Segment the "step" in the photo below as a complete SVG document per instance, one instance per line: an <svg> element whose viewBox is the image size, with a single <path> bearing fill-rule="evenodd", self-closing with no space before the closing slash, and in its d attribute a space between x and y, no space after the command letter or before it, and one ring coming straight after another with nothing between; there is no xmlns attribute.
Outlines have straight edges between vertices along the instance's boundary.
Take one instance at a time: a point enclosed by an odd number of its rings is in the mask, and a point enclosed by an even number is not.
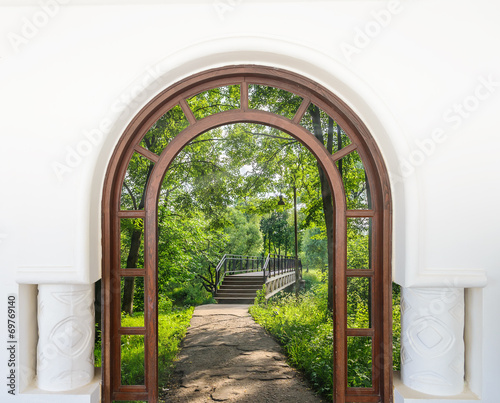
<svg viewBox="0 0 500 403"><path fill-rule="evenodd" d="M231 279L225 278L223 281L223 283L228 284L252 284L256 285L265 283L263 279Z"/></svg>
<svg viewBox="0 0 500 403"><path fill-rule="evenodd" d="M216 297L234 297L249 298L253 299L256 297L256 293L248 293L242 292L234 293L228 292L224 293L220 293L220 291L218 291Z"/></svg>
<svg viewBox="0 0 500 403"><path fill-rule="evenodd" d="M220 304L253 304L254 302L254 298L247 298L227 297L215 297L215 300Z"/></svg>
<svg viewBox="0 0 500 403"><path fill-rule="evenodd" d="M255 293L260 290L260 288L244 287L232 288L234 287L227 287L221 286L217 292L222 292L220 291L229 292L240 292Z"/></svg>
<svg viewBox="0 0 500 403"><path fill-rule="evenodd" d="M220 287L220 289L243 289L260 290L262 287L262 285L252 284L248 285L242 284L227 284L223 283Z"/></svg>

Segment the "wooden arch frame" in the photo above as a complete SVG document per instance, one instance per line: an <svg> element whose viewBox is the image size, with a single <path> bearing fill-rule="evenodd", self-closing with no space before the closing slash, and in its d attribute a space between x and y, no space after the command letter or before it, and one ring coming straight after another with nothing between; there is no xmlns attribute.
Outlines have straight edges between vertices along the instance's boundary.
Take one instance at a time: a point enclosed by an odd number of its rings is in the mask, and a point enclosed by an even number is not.
<svg viewBox="0 0 500 403"><path fill-rule="evenodd" d="M244 122L257 123L277 128L301 141L315 156L325 172L332 190L334 201L335 244L334 249L334 402L392 402L392 357L391 242L392 210L389 179L380 151L365 125L342 100L320 85L300 75L275 68L243 65L219 68L193 75L164 90L146 105L129 124L115 149L106 173L102 205L103 255L103 284L102 288L103 314L103 401L134 399L156 402L158 398L157 377L157 232L157 206L161 182L171 162L186 144L197 136L213 128L232 123ZM373 278L374 299L373 326L369 329L347 329L346 304L346 280L348 275L346 267L346 223L348 217L371 217L373 221L373 269L356 275ZM371 210L347 210L342 180L334 162L356 149L364 164L371 190L372 206ZM131 156L135 151L154 162L155 166L147 183L145 210L120 211L120 198L123 181ZM299 124L309 104L313 103L335 119L352 140L351 145L331 155L313 135ZM347 336L373 336L373 389L347 388ZM248 84L266 85L283 89L302 97L303 101L294 118L290 119L268 112L248 108ZM145 335L146 377L144 386L120 386L120 368L119 357L120 337L124 334ZM120 269L119 246L119 223L122 218L144 218L144 249L145 267L142 272ZM241 85L241 104L239 109L221 112L197 121L185 100L201 92L226 85ZM120 277L144 275L145 293L145 328L120 328ZM140 146L140 141L152 125L165 113L176 105L180 105L190 125L172 140L159 157Z"/></svg>

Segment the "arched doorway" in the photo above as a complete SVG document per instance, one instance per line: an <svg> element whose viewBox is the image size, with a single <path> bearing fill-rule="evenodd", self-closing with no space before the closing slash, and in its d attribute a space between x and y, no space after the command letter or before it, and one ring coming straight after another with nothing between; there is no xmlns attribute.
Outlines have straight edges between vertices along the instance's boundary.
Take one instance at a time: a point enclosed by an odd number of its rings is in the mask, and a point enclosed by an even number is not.
<svg viewBox="0 0 500 403"><path fill-rule="evenodd" d="M158 398L157 327L157 206L162 179L176 155L194 138L214 128L230 124L248 122L273 127L298 139L316 158L324 173L333 195L333 210L332 214L334 251L332 289L334 305L334 394L336 402L388 402L392 400L391 329L391 200L388 176L380 152L365 126L346 104L326 89L304 77L279 69L255 66L232 66L212 70L192 76L163 91L136 116L127 128L115 150L106 175L103 199L103 267L104 308L103 321L103 398L106 403L115 400L141 400L156 402ZM134 153L143 157L155 166L150 171L144 191L144 205L132 210L122 210L120 202L123 184L127 169ZM349 144L332 154L300 121L312 105L339 124L349 138ZM145 345L145 385L126 385L121 381L120 346L123 337L141 337ZM126 278L140 278L144 283L145 325L138 327L121 327L121 282ZM266 86L280 89L300 97L300 105L292 116L284 116L271 109L254 109L249 103L249 90L253 86ZM123 267L120 257L120 227L122 220L140 220L144 231L144 264L142 268ZM144 136L158 119L174 107L185 115L186 125L160 152L152 152L143 146ZM195 116L188 103L190 98L205 91L225 86L237 87L240 95L237 105L232 108L202 116ZM361 206L350 204L339 169L339 160L355 152L362 163L368 192L368 202ZM368 285L370 318L367 328L352 328L348 327L346 300L348 282L353 278L364 279ZM348 387L348 338L361 340L368 345L371 356L366 359L371 365L370 387ZM369 234L369 261L365 267L348 267L348 227L357 223Z"/></svg>

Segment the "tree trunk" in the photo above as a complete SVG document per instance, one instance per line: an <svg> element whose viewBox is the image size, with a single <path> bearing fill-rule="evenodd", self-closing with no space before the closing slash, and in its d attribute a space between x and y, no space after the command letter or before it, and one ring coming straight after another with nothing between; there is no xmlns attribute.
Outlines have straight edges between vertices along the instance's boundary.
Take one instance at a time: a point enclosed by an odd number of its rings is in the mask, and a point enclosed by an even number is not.
<svg viewBox="0 0 500 403"><path fill-rule="evenodd" d="M334 305L333 301L334 299L333 291L334 287L334 214L332 193L326 176L319 163L317 163L321 187L323 208L327 237L328 265L328 309L333 310ZM324 145L324 135L322 130L320 112L318 108L314 106L310 109L315 137ZM327 134L327 143L326 147L331 155L333 148L333 119L329 118Z"/></svg>

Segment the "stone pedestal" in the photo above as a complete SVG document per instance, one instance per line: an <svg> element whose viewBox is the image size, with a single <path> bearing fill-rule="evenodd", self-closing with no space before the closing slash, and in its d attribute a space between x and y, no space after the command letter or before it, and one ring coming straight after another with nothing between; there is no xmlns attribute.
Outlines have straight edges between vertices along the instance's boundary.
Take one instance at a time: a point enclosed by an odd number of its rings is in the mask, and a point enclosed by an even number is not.
<svg viewBox="0 0 500 403"><path fill-rule="evenodd" d="M94 359L93 355L95 326L94 311L94 285L39 285L38 302L38 327L39 337L37 349L37 380L38 388L49 391L66 391L86 385L94 378Z"/></svg>
<svg viewBox="0 0 500 403"><path fill-rule="evenodd" d="M414 390L433 395L448 396L457 395L463 391L464 383L464 290L455 288L406 288L402 290L401 311L402 329L401 340L401 375L403 383Z"/></svg>

